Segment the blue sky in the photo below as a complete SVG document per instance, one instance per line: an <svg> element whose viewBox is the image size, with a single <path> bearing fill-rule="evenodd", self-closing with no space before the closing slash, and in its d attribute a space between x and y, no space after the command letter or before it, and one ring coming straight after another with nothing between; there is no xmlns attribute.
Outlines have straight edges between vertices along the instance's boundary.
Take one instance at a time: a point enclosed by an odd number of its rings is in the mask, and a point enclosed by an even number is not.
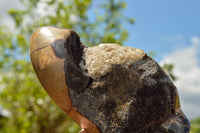
<svg viewBox="0 0 200 133"><path fill-rule="evenodd" d="M125 45L142 49L146 52L153 51L157 52L154 59L161 64L168 63L173 63L175 67L174 73L179 79L175 82L174 82L178 89L180 95L181 103L183 110L187 116L191 119L200 116L200 77L199 79L200 71L200 7L200 0L194 0L191 1L187 0L126 0L127 4L127 8L124 12L126 16L135 18L135 23L133 26L127 25L128 30L129 28L130 35L129 39Z"/></svg>
<svg viewBox="0 0 200 133"><path fill-rule="evenodd" d="M200 71L200 0L135 0L125 0L127 3L127 9L124 10L124 14L135 19L135 25L124 25L128 30L130 34L128 41L123 45L127 46L139 48L144 50L145 52L154 51L156 52L154 59L161 64L168 63L173 63L175 67L174 73L179 79L175 82L174 82L178 89L180 97L182 108L186 115L191 119L196 117L200 117L200 77L199 79ZM0 0L0 12L4 22L12 27L12 23L10 18L4 14L10 8L20 8L22 7L17 0ZM103 1L101 0L95 0L98 3Z"/></svg>
<svg viewBox="0 0 200 133"><path fill-rule="evenodd" d="M140 48L146 51L146 52L151 51L156 51L156 60L161 60L163 54L171 52L175 49L183 47L190 44L189 40L193 36L200 36L200 16L199 18L200 12L200 0L194 0L191 1L187 0L175 0L177 1L171 0L126 0L128 4L125 13L127 16L135 18L135 24L132 26L127 26L130 33L130 37L128 43L124 45Z"/></svg>

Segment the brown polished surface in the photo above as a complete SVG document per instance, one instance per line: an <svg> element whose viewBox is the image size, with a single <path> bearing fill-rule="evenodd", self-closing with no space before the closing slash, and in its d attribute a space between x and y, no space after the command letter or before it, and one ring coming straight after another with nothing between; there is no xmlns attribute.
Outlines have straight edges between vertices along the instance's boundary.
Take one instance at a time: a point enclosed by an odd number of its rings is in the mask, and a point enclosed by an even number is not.
<svg viewBox="0 0 200 133"><path fill-rule="evenodd" d="M65 81L64 64L65 59L60 58L56 56L54 52L51 44L56 40L63 39L66 35L70 33L70 30L60 28L50 27L41 27L36 30L32 35L30 45L30 55L33 66L36 73L42 85L49 95L73 120L89 133L97 133L99 132L95 125L82 116L79 112L73 109L68 93L67 86Z"/></svg>

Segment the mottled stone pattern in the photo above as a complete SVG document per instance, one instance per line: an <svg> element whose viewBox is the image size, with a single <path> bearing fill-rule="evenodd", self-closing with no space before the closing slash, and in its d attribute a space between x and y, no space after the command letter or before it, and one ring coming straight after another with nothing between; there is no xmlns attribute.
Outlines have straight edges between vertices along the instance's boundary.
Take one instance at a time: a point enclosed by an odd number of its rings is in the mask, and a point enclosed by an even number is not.
<svg viewBox="0 0 200 133"><path fill-rule="evenodd" d="M174 115L173 115L158 128L156 129L155 127L154 132L158 131L157 132L177 133L189 133L190 128L190 124L187 118L181 110L180 108L179 111L178 109Z"/></svg>
<svg viewBox="0 0 200 133"><path fill-rule="evenodd" d="M69 88L69 94L73 107L85 117L97 126L102 133L134 133L143 132L172 133L176 131L171 129L162 122L169 121L176 121L174 120L168 120L170 116L176 115L175 108L174 106L176 101L176 88L162 69L154 60L145 54L142 50L120 46L115 44L104 44L96 47L86 48L79 42L79 38L75 39L67 37L65 46L67 58L65 62L66 83ZM180 113L180 120L182 116L182 113ZM74 46L74 41L76 42L76 46ZM177 132L182 133L181 130Z"/></svg>
<svg viewBox="0 0 200 133"><path fill-rule="evenodd" d="M142 59L144 57L145 53L144 51L139 49L128 47L123 47L119 45L115 44L100 44L99 46L86 48L84 50L83 59L80 63L79 65L80 65L83 71L86 70L85 76L89 76L95 79L99 78L103 76L108 72L112 70L112 65L120 65L126 63L126 64L130 64L135 61Z"/></svg>

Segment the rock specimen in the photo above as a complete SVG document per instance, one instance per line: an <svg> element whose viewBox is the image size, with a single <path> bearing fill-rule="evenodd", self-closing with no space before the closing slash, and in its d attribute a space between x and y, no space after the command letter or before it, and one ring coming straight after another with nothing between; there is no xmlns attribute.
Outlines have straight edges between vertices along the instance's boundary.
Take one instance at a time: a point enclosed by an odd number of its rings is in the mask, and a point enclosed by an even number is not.
<svg viewBox="0 0 200 133"><path fill-rule="evenodd" d="M80 42L80 38L74 31L52 27L43 27L38 29L33 33L31 41L30 51L32 63L40 81L45 89L55 102L74 120L84 129L88 132L92 133L96 133L100 132L105 133L141 133L145 132L152 133L188 133L190 125L188 120L181 110L177 90L169 78L158 64L143 51L135 48L120 46L116 44L101 44L97 46L88 48Z"/></svg>

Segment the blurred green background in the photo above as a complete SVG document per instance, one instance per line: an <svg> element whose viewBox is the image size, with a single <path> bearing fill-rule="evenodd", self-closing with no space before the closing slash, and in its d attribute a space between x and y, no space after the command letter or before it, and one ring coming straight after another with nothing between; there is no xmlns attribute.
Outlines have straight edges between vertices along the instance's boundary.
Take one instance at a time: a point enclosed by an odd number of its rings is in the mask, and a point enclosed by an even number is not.
<svg viewBox="0 0 200 133"><path fill-rule="evenodd" d="M128 17L123 14L123 11L126 7L126 2L122 0L110 0L95 3L95 8L90 8L95 1L89 0L69 0L65 1L59 0L19 0L24 8L20 9L9 9L8 13L12 18L15 24L13 29L4 24L0 24L0 133L77 133L80 131L80 127L71 120L49 97L40 84L33 70L29 56L29 43L31 35L37 27L42 26L51 25L75 30L80 36L82 42L88 46L92 46L96 45L100 42L108 42L122 44L128 39L129 32L122 24L130 25L134 24L134 19ZM191 121L192 126L191 133L200 133L200 118ZM164 68L174 81L176 78L172 72L173 66L172 64L165 64ZM93 12L95 17L89 17L88 13ZM42 6L45 9L41 12L38 8Z"/></svg>

